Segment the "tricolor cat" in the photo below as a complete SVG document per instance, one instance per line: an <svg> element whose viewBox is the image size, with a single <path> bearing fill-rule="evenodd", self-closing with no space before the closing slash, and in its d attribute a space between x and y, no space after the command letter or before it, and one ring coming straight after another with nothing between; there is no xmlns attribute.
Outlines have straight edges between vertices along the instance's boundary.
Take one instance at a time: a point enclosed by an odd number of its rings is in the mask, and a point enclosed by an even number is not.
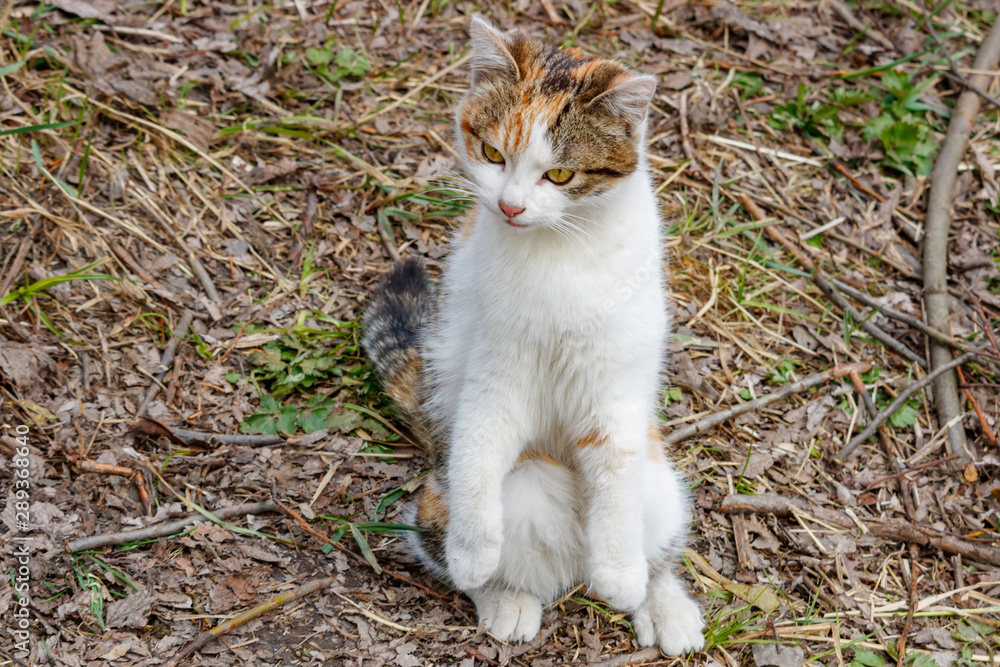
<svg viewBox="0 0 1000 667"><path fill-rule="evenodd" d="M661 223L644 156L647 108L655 91L655 79L616 62L543 45L518 34L504 34L478 18L470 26L473 51L471 85L456 111L459 154L479 205L457 233L437 291L417 260L401 261L380 283L365 314L363 342L390 394L429 449L431 467L413 520L423 531L412 533L412 545L423 564L474 599L481 622L500 640L530 640L539 632L542 607L581 581L617 609L631 613L639 643L675 655L703 647L701 613L672 571L690 519L686 490L662 451L656 415L657 394L670 322L662 269Z"/></svg>

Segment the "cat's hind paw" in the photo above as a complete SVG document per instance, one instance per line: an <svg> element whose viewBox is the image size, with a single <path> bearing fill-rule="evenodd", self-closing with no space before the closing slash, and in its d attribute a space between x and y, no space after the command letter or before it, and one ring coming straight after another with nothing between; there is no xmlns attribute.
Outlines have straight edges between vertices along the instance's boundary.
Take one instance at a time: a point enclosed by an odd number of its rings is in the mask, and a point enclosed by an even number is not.
<svg viewBox="0 0 1000 667"><path fill-rule="evenodd" d="M538 598L526 592L503 589L482 588L470 594L476 605L480 622L484 624L488 632L498 639L505 642L528 641L535 638L539 634L542 606Z"/></svg>
<svg viewBox="0 0 1000 667"><path fill-rule="evenodd" d="M632 622L639 644L644 647L658 645L665 655L680 655L704 648L705 642L702 631L704 626L700 609L673 578L669 576L670 582L656 582L650 588L650 594L633 616Z"/></svg>

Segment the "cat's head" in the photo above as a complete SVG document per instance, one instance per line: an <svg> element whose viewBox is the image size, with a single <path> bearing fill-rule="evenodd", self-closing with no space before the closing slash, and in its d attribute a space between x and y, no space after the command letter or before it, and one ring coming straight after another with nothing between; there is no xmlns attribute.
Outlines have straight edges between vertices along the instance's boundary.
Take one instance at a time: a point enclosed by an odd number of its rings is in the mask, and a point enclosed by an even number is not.
<svg viewBox="0 0 1000 667"><path fill-rule="evenodd" d="M498 223L526 229L555 226L624 181L639 168L644 139L647 108L655 90L655 78L634 71L613 60L584 55L579 48L564 50L530 40L521 34L503 34L484 21L475 17L469 27L473 51L471 86L456 110L460 154L484 209L494 215Z"/></svg>

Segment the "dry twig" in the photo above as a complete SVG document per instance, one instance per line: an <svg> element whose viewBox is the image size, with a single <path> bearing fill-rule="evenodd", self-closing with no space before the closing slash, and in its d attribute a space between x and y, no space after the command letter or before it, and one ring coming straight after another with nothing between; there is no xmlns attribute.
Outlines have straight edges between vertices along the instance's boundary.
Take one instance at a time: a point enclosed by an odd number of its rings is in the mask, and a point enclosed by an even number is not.
<svg viewBox="0 0 1000 667"><path fill-rule="evenodd" d="M190 657L198 650L216 638L246 623L286 604L336 583L336 577L325 577L305 584L294 590L273 597L269 600L228 620L201 634L193 641L180 651L167 663L167 667L177 667L181 662Z"/></svg>
<svg viewBox="0 0 1000 667"><path fill-rule="evenodd" d="M947 135L931 176L926 218L923 261L923 274L925 306L929 327L947 332L949 326L949 300L947 288L947 252L952 200L958 165L965 151L974 121L980 106L980 100L975 93L967 90L962 93L952 113ZM964 425L952 419L961 412L956 373L946 372L937 375L934 384L935 407L940 424L953 423L948 432L950 454L958 454L968 461ZM991 70L1000 58L1000 17L982 42L973 67L978 70ZM952 351L947 347L933 341L930 347L931 367L935 370L946 367L952 359ZM972 78L973 83L986 85L988 78L978 75Z"/></svg>
<svg viewBox="0 0 1000 667"><path fill-rule="evenodd" d="M978 562L1000 566L1000 548L974 543L927 526L898 519L875 519L863 524L869 533L877 536L939 549L947 553L958 554ZM778 517L795 516L796 511L810 515L824 522L846 528L858 528L855 520L846 514L820 507L799 499L786 498L775 494L763 494L755 496L739 495L729 496L722 500L719 510L723 513L771 513Z"/></svg>
<svg viewBox="0 0 1000 667"><path fill-rule="evenodd" d="M154 525L147 528L111 533L80 538L66 544L66 552L73 553L96 550L105 547L155 539L175 534L196 522L206 520L202 514L194 513L186 517L172 522ZM245 515L257 515L278 512L280 508L272 501L247 503L215 510L212 515L220 519L227 519Z"/></svg>
<svg viewBox="0 0 1000 667"><path fill-rule="evenodd" d="M797 382L790 384L775 392L759 398L713 414L695 423L675 431L663 440L668 447L688 438L705 432L718 425L732 418L760 408L788 396L848 375L853 371L865 373L873 366L871 360L838 366L807 377Z"/></svg>

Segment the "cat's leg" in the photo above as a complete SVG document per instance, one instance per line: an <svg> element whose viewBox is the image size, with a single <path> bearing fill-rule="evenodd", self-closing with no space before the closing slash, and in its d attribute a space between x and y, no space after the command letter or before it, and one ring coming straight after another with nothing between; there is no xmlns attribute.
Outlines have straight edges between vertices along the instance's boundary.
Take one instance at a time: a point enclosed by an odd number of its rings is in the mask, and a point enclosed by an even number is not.
<svg viewBox="0 0 1000 667"><path fill-rule="evenodd" d="M643 475L642 470L645 439L645 418L623 409L618 418L606 421L611 427L585 434L577 443L578 458L589 498L586 523L587 575L590 584L598 594L619 610L631 612L636 610L645 598L649 574L647 560L644 554L644 528L642 506Z"/></svg>
<svg viewBox="0 0 1000 667"><path fill-rule="evenodd" d="M702 616L699 607L689 596L683 584L673 573L674 563L672 557L682 545L689 525L689 515L687 495L684 483L664 455L658 429L654 426L650 431L647 443L643 508L646 541L645 550L650 563L652 575L645 600L633 616L633 627L640 645L645 646L659 645L664 654L677 655L702 648L704 644Z"/></svg>
<svg viewBox="0 0 1000 667"><path fill-rule="evenodd" d="M554 599L582 577L582 531L579 508L580 504L572 473L558 461L536 451L526 451L516 466L503 482L504 540L500 562L494 577L487 586L468 592L476 604L480 620L493 635L504 641L526 641L534 638L539 631L542 605Z"/></svg>
<svg viewBox="0 0 1000 667"><path fill-rule="evenodd" d="M521 411L521 402L513 399L511 392L486 386L471 388L472 397L463 401L455 424L446 470L449 518L445 549L449 577L459 590L470 591L485 585L497 569L503 544L503 520L502 481L514 466L526 440L525 416Z"/></svg>

